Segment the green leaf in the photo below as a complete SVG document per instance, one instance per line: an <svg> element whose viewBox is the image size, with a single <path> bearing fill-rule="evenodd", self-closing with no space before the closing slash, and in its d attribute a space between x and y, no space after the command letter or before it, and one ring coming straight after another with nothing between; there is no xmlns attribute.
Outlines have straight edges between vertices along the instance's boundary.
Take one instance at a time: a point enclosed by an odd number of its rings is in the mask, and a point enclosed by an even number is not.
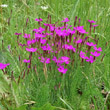
<svg viewBox="0 0 110 110"><path fill-rule="evenodd" d="M8 93L12 92L11 91L10 86L9 87L10 81L11 80L6 78L9 76L3 74L1 70L0 73L0 100L2 98L2 94L5 94L7 97Z"/></svg>
<svg viewBox="0 0 110 110"><path fill-rule="evenodd" d="M6 58L5 57L5 52L4 54L1 50L0 53L0 61L1 63L5 63Z"/></svg>
<svg viewBox="0 0 110 110"><path fill-rule="evenodd" d="M0 104L0 110L6 110L6 107L5 109L1 103Z"/></svg>
<svg viewBox="0 0 110 110"><path fill-rule="evenodd" d="M27 105L23 105L19 107L14 110L27 110L26 107L27 109Z"/></svg>
<svg viewBox="0 0 110 110"><path fill-rule="evenodd" d="M53 106L49 103L48 103L39 108L33 107L32 106L31 110L55 110L57 108Z"/></svg>

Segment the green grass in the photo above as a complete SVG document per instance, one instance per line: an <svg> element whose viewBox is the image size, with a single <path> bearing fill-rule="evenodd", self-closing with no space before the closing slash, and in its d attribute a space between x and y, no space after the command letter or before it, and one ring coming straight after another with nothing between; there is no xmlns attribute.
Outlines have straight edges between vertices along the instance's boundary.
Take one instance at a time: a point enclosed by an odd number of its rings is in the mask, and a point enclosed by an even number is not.
<svg viewBox="0 0 110 110"><path fill-rule="evenodd" d="M110 96L103 97L101 90L102 83L104 83L105 92L110 92L110 62L109 58L110 52L110 42L109 38L110 34L110 25L109 21L110 15L110 0L13 0L9 1L5 0L0 0L0 4L6 4L9 6L6 8L0 8L0 46L1 44L0 51L0 62L5 63L10 63L10 67L7 67L7 71L8 75L7 76L2 74L2 71L0 71L1 75L0 84L0 109L7 110L7 108L10 110L15 110L16 106L19 108L16 110L55 110L53 109L60 110L110 110ZM52 23L60 21L67 16L70 20L70 25L74 25L75 15L82 20L80 25L84 25L85 30L89 31L89 24L87 21L88 19L96 21L99 26L96 29L96 33L91 33L94 38L96 34L98 39L99 37L98 47L102 47L101 55L96 62L90 65L86 62L83 67L79 65L80 61L78 61L76 65L70 65L67 73L62 77L60 77L60 73L58 73L57 68L55 64L47 65L48 80L46 81L44 76L43 69L43 64L38 61L35 56L33 60L33 65L36 64L37 68L37 73L33 70L23 79L20 80L19 84L15 83L12 74L13 70L16 83L20 79L18 78L21 73L23 78L22 71L26 70L27 71L25 66L22 62L23 59L28 58L28 53L24 52L21 48L17 47L17 37L13 34L17 32L23 33L24 29L25 33L32 34L32 29L39 27L37 23L34 18L42 18L44 23L47 19L49 13L52 18ZM8 50L8 45L11 45L11 49L13 53L12 56ZM50 7L46 10L42 10L40 6L47 6ZM5 78L11 76L11 81L4 80ZM60 82L60 89L55 90L54 88L56 85L57 89ZM22 56L21 57L21 63L19 63L18 55ZM26 28L26 19L29 18L29 21ZM106 55L101 63L101 59L104 54ZM5 42L2 49L2 39ZM77 93L78 89L80 89L82 93ZM49 70L49 66L52 66L52 71ZM93 104L94 108L92 109L89 107ZM20 41L25 42L23 38L21 38ZM31 104L31 100L35 102L35 104ZM5 98L3 94L6 94ZM12 9L12 14L10 13ZM16 45L16 50L14 49ZM107 46L104 45L107 43ZM109 109L106 108L109 106ZM8 25L8 21L10 21Z"/></svg>

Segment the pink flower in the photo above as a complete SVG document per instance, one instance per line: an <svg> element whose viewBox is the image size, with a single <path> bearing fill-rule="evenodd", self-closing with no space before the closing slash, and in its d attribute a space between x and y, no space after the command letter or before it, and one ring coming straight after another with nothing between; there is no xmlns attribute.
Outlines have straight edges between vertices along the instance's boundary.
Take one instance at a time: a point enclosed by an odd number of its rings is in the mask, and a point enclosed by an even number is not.
<svg viewBox="0 0 110 110"><path fill-rule="evenodd" d="M35 39L31 39L33 40L28 40L27 43L28 47L31 43L32 44L36 43L37 40Z"/></svg>
<svg viewBox="0 0 110 110"><path fill-rule="evenodd" d="M58 53L58 51L55 51L55 53Z"/></svg>
<svg viewBox="0 0 110 110"><path fill-rule="evenodd" d="M84 27L85 26L76 26L78 27L74 27L72 28L78 31L82 30Z"/></svg>
<svg viewBox="0 0 110 110"><path fill-rule="evenodd" d="M49 27L49 31L54 31L55 29L55 27L50 24Z"/></svg>
<svg viewBox="0 0 110 110"><path fill-rule="evenodd" d="M41 44L45 44L46 43L46 39L42 39L41 37L40 42Z"/></svg>
<svg viewBox="0 0 110 110"><path fill-rule="evenodd" d="M60 28L61 30L68 27L68 24L64 25L66 26L57 27Z"/></svg>
<svg viewBox="0 0 110 110"><path fill-rule="evenodd" d="M71 27L72 27L72 25L68 26Z"/></svg>
<svg viewBox="0 0 110 110"><path fill-rule="evenodd" d="M36 43L36 39L33 39L31 40L32 44Z"/></svg>
<svg viewBox="0 0 110 110"><path fill-rule="evenodd" d="M59 59L56 59L56 57L53 58L53 62L54 60L57 64L57 66L62 64L64 64L62 63L69 64L70 60L70 58L65 56L60 57Z"/></svg>
<svg viewBox="0 0 110 110"><path fill-rule="evenodd" d="M62 56L61 58L62 62L67 63L65 64L69 64L70 60L70 58L65 56Z"/></svg>
<svg viewBox="0 0 110 110"><path fill-rule="evenodd" d="M39 29L41 32L45 31L45 29L41 27L39 27Z"/></svg>
<svg viewBox="0 0 110 110"><path fill-rule="evenodd" d="M24 46L26 45L24 44L19 43L19 45L23 47Z"/></svg>
<svg viewBox="0 0 110 110"><path fill-rule="evenodd" d="M65 44L61 47L66 49L69 50L73 50L75 53L75 48L71 45Z"/></svg>
<svg viewBox="0 0 110 110"><path fill-rule="evenodd" d="M49 24L44 23L45 26L49 26Z"/></svg>
<svg viewBox="0 0 110 110"><path fill-rule="evenodd" d="M75 40L76 38L77 37L72 38Z"/></svg>
<svg viewBox="0 0 110 110"><path fill-rule="evenodd" d="M90 20L87 21L91 23L96 23L96 21Z"/></svg>
<svg viewBox="0 0 110 110"><path fill-rule="evenodd" d="M58 58L55 62L57 63L57 67L58 66L64 63L60 57L59 60Z"/></svg>
<svg viewBox="0 0 110 110"><path fill-rule="evenodd" d="M32 52L34 52L38 49L36 48L26 48L27 51Z"/></svg>
<svg viewBox="0 0 110 110"><path fill-rule="evenodd" d="M46 37L46 35L40 34L35 33L35 38L41 38Z"/></svg>
<svg viewBox="0 0 110 110"><path fill-rule="evenodd" d="M68 29L68 31L67 32L72 35L75 34L75 30Z"/></svg>
<svg viewBox="0 0 110 110"><path fill-rule="evenodd" d="M4 69L5 68L9 65L11 65L9 63L7 64L0 63L0 69Z"/></svg>
<svg viewBox="0 0 110 110"><path fill-rule="evenodd" d="M50 46L49 45L48 43L46 46L42 46L40 47L44 50L52 50Z"/></svg>
<svg viewBox="0 0 110 110"><path fill-rule="evenodd" d="M54 43L52 43L52 46L54 46Z"/></svg>
<svg viewBox="0 0 110 110"><path fill-rule="evenodd" d="M88 32L87 32L83 29L79 30L79 32L83 34L85 33L88 34Z"/></svg>
<svg viewBox="0 0 110 110"><path fill-rule="evenodd" d="M80 51L80 56L82 59L86 59L85 52Z"/></svg>
<svg viewBox="0 0 110 110"><path fill-rule="evenodd" d="M92 63L95 61L93 56L90 56L90 58L86 57L87 60L85 61Z"/></svg>
<svg viewBox="0 0 110 110"><path fill-rule="evenodd" d="M33 40L28 40L27 43L28 47L30 44L34 44L36 41L36 39L31 39Z"/></svg>
<svg viewBox="0 0 110 110"><path fill-rule="evenodd" d="M73 47L72 51L73 49L73 52L76 52L76 48Z"/></svg>
<svg viewBox="0 0 110 110"><path fill-rule="evenodd" d="M46 64L50 63L50 58L45 57L47 58L41 57L41 62L44 63L48 63Z"/></svg>
<svg viewBox="0 0 110 110"><path fill-rule="evenodd" d="M89 33L84 30L84 28L83 30L84 26L79 26L72 28L78 31L83 34L85 33L87 34Z"/></svg>
<svg viewBox="0 0 110 110"><path fill-rule="evenodd" d="M64 68L64 66L59 66L58 71L64 74L67 72L67 69Z"/></svg>
<svg viewBox="0 0 110 110"><path fill-rule="evenodd" d="M69 43L69 39L67 39L68 44Z"/></svg>
<svg viewBox="0 0 110 110"><path fill-rule="evenodd" d="M82 39L80 39L76 42L77 44L82 43Z"/></svg>
<svg viewBox="0 0 110 110"><path fill-rule="evenodd" d="M45 35L53 35L53 33L45 33Z"/></svg>
<svg viewBox="0 0 110 110"><path fill-rule="evenodd" d="M23 33L15 33L15 35L21 35Z"/></svg>
<svg viewBox="0 0 110 110"><path fill-rule="evenodd" d="M54 62L57 62L57 59L54 55L52 59Z"/></svg>
<svg viewBox="0 0 110 110"><path fill-rule="evenodd" d="M71 21L67 18L66 18L62 21L60 22L67 22Z"/></svg>
<svg viewBox="0 0 110 110"><path fill-rule="evenodd" d="M97 45L92 43L94 42L87 42L86 45L91 46L95 46Z"/></svg>
<svg viewBox="0 0 110 110"><path fill-rule="evenodd" d="M100 56L101 54L96 51L95 52L91 52L92 55L96 57Z"/></svg>
<svg viewBox="0 0 110 110"><path fill-rule="evenodd" d="M27 43L28 47L31 43L32 45L32 41L30 40L28 40Z"/></svg>
<svg viewBox="0 0 110 110"><path fill-rule="evenodd" d="M30 34L26 34L22 37L26 38L30 38Z"/></svg>
<svg viewBox="0 0 110 110"><path fill-rule="evenodd" d="M93 27L97 27L99 25L92 25Z"/></svg>
<svg viewBox="0 0 110 110"><path fill-rule="evenodd" d="M33 29L33 31L35 31L37 33L43 33L41 32L45 31L45 29L41 27L38 28L40 29Z"/></svg>
<svg viewBox="0 0 110 110"><path fill-rule="evenodd" d="M94 47L94 50L97 51L102 51L101 47L97 48L98 47Z"/></svg>
<svg viewBox="0 0 110 110"><path fill-rule="evenodd" d="M23 62L26 63L30 63L30 60L28 60L24 59Z"/></svg>
<svg viewBox="0 0 110 110"><path fill-rule="evenodd" d="M56 30L56 34L59 36L66 36L67 32L66 34L65 30L61 31L63 30Z"/></svg>
<svg viewBox="0 0 110 110"><path fill-rule="evenodd" d="M69 49L70 46L68 44L64 44L62 47L62 48Z"/></svg>
<svg viewBox="0 0 110 110"><path fill-rule="evenodd" d="M41 18L37 19L38 18L34 19L39 22L43 20Z"/></svg>

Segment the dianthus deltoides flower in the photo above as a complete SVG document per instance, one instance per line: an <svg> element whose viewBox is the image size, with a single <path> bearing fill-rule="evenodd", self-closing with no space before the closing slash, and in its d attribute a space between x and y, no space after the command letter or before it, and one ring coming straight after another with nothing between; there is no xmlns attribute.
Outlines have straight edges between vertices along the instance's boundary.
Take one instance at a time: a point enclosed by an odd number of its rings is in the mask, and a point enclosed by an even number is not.
<svg viewBox="0 0 110 110"><path fill-rule="evenodd" d="M59 59L62 60L63 63L68 64L69 64L70 60L70 58L65 56L63 56Z"/></svg>
<svg viewBox="0 0 110 110"><path fill-rule="evenodd" d="M96 57L100 56L101 54L96 51L95 52L91 52L92 55Z"/></svg>
<svg viewBox="0 0 110 110"><path fill-rule="evenodd" d="M91 23L96 23L96 21L90 20L87 21Z"/></svg>
<svg viewBox="0 0 110 110"><path fill-rule="evenodd" d="M95 46L97 45L92 42L87 42L86 45L91 46Z"/></svg>
<svg viewBox="0 0 110 110"><path fill-rule="evenodd" d="M44 63L48 63L46 64L50 63L50 58L45 57L47 58L42 57L40 58L39 56L39 60L40 59L42 60L40 62Z"/></svg>
<svg viewBox="0 0 110 110"><path fill-rule="evenodd" d="M15 33L15 35L21 35L23 33Z"/></svg>
<svg viewBox="0 0 110 110"><path fill-rule="evenodd" d="M95 51L100 51L98 52L102 51L102 48L100 46L99 48L95 47L94 48Z"/></svg>
<svg viewBox="0 0 110 110"><path fill-rule="evenodd" d="M67 22L71 21L67 18L66 18L62 21L60 22Z"/></svg>
<svg viewBox="0 0 110 110"><path fill-rule="evenodd" d="M30 60L28 60L24 59L23 62L26 63L30 63Z"/></svg>
<svg viewBox="0 0 110 110"><path fill-rule="evenodd" d="M67 72L67 69L64 68L64 66L59 66L58 71L64 74Z"/></svg>
<svg viewBox="0 0 110 110"><path fill-rule="evenodd" d="M26 38L30 38L30 34L26 34L26 32L23 37Z"/></svg>
<svg viewBox="0 0 110 110"><path fill-rule="evenodd" d="M86 59L85 52L80 51L80 56L82 59Z"/></svg>
<svg viewBox="0 0 110 110"><path fill-rule="evenodd" d="M86 57L86 61L92 63L95 61L94 57L92 56L88 57Z"/></svg>
<svg viewBox="0 0 110 110"><path fill-rule="evenodd" d="M39 22L43 20L41 18L37 19L38 18L34 19Z"/></svg>
<svg viewBox="0 0 110 110"><path fill-rule="evenodd" d="M29 52L34 52L38 49L36 48L27 48L25 49Z"/></svg>
<svg viewBox="0 0 110 110"><path fill-rule="evenodd" d="M5 68L9 65L11 65L9 63L7 64L0 63L0 69L4 69Z"/></svg>

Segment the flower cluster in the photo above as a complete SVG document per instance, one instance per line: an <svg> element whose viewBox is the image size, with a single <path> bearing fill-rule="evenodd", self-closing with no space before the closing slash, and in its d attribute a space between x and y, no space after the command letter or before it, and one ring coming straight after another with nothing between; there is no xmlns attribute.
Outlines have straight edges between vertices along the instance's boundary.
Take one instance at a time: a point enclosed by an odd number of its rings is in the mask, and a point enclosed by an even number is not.
<svg viewBox="0 0 110 110"><path fill-rule="evenodd" d="M81 58L81 63L83 63L85 61L91 63L95 62L97 57L98 57L102 54L100 52L102 51L101 47L97 47L98 40L96 38L90 38L89 35L91 35L92 29L93 26L93 33L95 31L94 27L99 26L97 25L92 25L93 23L97 23L96 22L92 20L88 20L88 21L90 24L90 32L86 32L86 31L84 28L84 26L80 26L80 19L77 27L76 24L77 18L76 16L75 21L73 27L71 24L69 27L68 22L70 22L71 21L67 18L65 18L61 21L62 25L63 26L58 26L58 23L52 24L51 21L51 16L48 16L48 22L43 24L41 27L41 22L44 20L40 18L37 19L36 17L35 21L37 21L39 26L39 28L37 29L33 29L32 32L35 35L27 34L25 32L25 34L21 36L25 38L23 39L26 39L26 44L23 44L19 42L19 39L17 39L19 46L25 46L25 50L31 53L30 57L29 55L29 60L24 59L23 62L28 63L31 65L31 61L32 55L33 52L38 54L39 55L41 56L38 56L39 61L45 64L49 64L49 63L53 62L57 65L58 69L58 71L64 74L67 72L67 68L64 68L70 63L74 62L75 60L75 58L70 56L74 56L74 55L76 52L79 57L79 61ZM22 34L16 33L14 34L18 36ZM93 41L93 42L90 41L94 40Z"/></svg>

